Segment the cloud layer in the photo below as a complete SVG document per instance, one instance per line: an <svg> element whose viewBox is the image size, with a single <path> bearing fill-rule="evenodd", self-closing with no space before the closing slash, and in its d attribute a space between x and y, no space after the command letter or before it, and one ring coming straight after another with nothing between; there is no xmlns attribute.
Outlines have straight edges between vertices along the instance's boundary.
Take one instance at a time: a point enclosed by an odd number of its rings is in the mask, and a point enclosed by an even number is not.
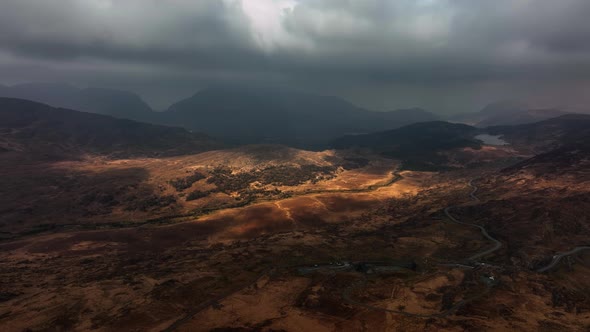
<svg viewBox="0 0 590 332"><path fill-rule="evenodd" d="M579 88L590 78L590 2L585 0L398 0L394 1L376 0L124 0L3 0L0 4L0 74L7 83L26 80L66 80L81 84L119 85L172 100L175 90L179 95L216 81L251 80L309 87L324 92L352 95L352 99L381 108L400 106L395 103L401 89L417 96L403 103L435 105L441 101L436 91L445 91L451 86L464 86L487 98L504 97L489 85L510 87L537 82L547 88L553 81ZM377 96L370 91L382 91L386 100L382 105L373 101ZM556 98L563 93L554 90Z"/></svg>

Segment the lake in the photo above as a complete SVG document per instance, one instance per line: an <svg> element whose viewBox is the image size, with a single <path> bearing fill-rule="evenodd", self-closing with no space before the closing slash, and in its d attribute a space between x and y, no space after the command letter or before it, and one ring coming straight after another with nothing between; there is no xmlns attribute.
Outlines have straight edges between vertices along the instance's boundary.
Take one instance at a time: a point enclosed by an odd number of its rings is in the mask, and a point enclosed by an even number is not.
<svg viewBox="0 0 590 332"><path fill-rule="evenodd" d="M475 136L475 139L482 141L484 144L488 145L501 146L508 145L510 144L499 137L501 136L497 135L482 134Z"/></svg>

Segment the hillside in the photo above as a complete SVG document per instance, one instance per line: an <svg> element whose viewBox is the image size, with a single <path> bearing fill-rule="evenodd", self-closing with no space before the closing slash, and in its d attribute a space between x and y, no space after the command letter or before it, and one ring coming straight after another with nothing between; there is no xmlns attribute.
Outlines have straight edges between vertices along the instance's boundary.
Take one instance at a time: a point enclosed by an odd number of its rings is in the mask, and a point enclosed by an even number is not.
<svg viewBox="0 0 590 332"><path fill-rule="evenodd" d="M37 156L70 157L85 153L92 153L116 156L150 156L173 155L205 151L220 146L206 135L188 132L184 129L148 124L101 115L51 107L43 104L24 100L8 98L0 98L0 147L7 151L23 151Z"/></svg>
<svg viewBox="0 0 590 332"><path fill-rule="evenodd" d="M570 114L555 118L549 119L534 123L514 126L496 126L487 128L487 132L493 135L501 135L503 139L509 142L516 147L525 148L535 152L546 152L561 146L583 142L587 142L590 137L590 115L578 114Z"/></svg>
<svg viewBox="0 0 590 332"><path fill-rule="evenodd" d="M429 112L417 108L380 112L365 110L336 97L322 96L275 87L261 86L243 86L233 85L213 86L200 91L191 97L175 103L165 112L154 112L138 95L126 91L98 88L89 88L81 89L71 85L55 83L28 83L12 86L0 86L0 97L14 98L30 100L58 107L151 123L182 127L192 131L202 132L235 144L270 143L317 149L324 148L329 141L340 136L353 133L365 133L396 128L412 123L436 120L436 116Z"/></svg>
<svg viewBox="0 0 590 332"><path fill-rule="evenodd" d="M590 170L590 136L586 136L588 137L582 142L567 144L544 153L540 154L509 167L502 170L503 175L514 175L520 172L528 172L534 174L535 177L556 177L584 171L584 175L588 177Z"/></svg>
<svg viewBox="0 0 590 332"><path fill-rule="evenodd" d="M60 107L82 111L141 121L154 121L155 114L149 106L137 95L130 92L110 89L96 88L90 88L80 89L71 85L55 83L28 83L7 87L0 87L0 97L16 98L30 100L50 105L56 107Z"/></svg>
<svg viewBox="0 0 590 332"><path fill-rule="evenodd" d="M353 133L363 133L400 127L411 123L434 120L437 116L420 109L412 109L387 112L375 112L362 109L336 97L323 96L270 87L219 86L202 90L191 97L172 105L161 117L162 121L175 125L180 125L237 143L278 143L301 147L315 148L324 146L330 140L343 135Z"/></svg>
<svg viewBox="0 0 590 332"><path fill-rule="evenodd" d="M467 124L482 128L491 126L508 125L518 125L536 122L572 113L563 110L550 108L533 108L521 102L509 101L502 101L493 103L488 105L478 112L461 114L451 117L449 121Z"/></svg>
<svg viewBox="0 0 590 332"><path fill-rule="evenodd" d="M332 146L337 149L363 148L379 153L385 156L402 159L407 167L426 169L435 168L444 164L449 160L439 152L460 148L479 148L482 142L473 137L480 131L476 128L462 124L456 124L440 121L413 124L397 129L369 134L345 136L334 141Z"/></svg>

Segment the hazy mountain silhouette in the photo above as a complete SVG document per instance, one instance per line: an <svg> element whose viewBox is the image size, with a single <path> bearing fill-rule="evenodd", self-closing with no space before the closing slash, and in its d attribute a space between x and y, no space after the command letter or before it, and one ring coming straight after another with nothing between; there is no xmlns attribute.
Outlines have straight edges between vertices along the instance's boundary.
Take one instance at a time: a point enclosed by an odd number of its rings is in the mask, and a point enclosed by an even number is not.
<svg viewBox="0 0 590 332"><path fill-rule="evenodd" d="M7 87L0 87L0 97L7 97L25 99L65 108L152 123L171 125L205 133L237 144L260 143L279 143L298 147L315 148L324 147L334 138L353 133L365 133L397 128L412 123L436 120L437 116L421 109L406 109L387 112L369 111L336 97L318 95L275 87L263 86L223 85L210 87L200 91L191 97L173 104L166 112L155 112L138 96L129 92L109 89L95 88L80 89L70 85L57 83L30 83Z"/></svg>
<svg viewBox="0 0 590 332"><path fill-rule="evenodd" d="M307 147L320 146L339 136L351 133L364 133L395 128L411 123L436 119L435 115L420 109L403 110L388 112L377 112L365 110L339 98L312 94L279 88L255 86L248 87L240 86L217 86L202 90L191 97L172 105L167 112L161 114L163 121L176 125L180 125L239 143L281 143L290 145Z"/></svg>
<svg viewBox="0 0 590 332"><path fill-rule="evenodd" d="M525 103L517 101L499 101L488 105L478 112L461 114L451 117L449 120L453 122L463 123L483 128L483 127L503 125L516 125L536 122L572 113L570 112L550 108L546 109L539 109L533 108Z"/></svg>
<svg viewBox="0 0 590 332"><path fill-rule="evenodd" d="M192 133L184 129L143 123L125 119L119 119L103 115L81 112L60 108L56 108L43 104L20 99L0 98L0 146L5 151L18 151L30 153L37 156L73 157L86 153L95 153L126 157L131 156L160 156L195 153L220 147L220 145L204 134Z"/></svg>
<svg viewBox="0 0 590 332"><path fill-rule="evenodd" d="M0 97L20 98L47 104L56 107L61 107L73 109L81 111L101 114L113 116L119 118L124 118L151 122L155 121L152 109L137 95L130 92L110 89L96 88L89 88L81 89L67 84L55 83L29 83L6 87L0 87Z"/></svg>

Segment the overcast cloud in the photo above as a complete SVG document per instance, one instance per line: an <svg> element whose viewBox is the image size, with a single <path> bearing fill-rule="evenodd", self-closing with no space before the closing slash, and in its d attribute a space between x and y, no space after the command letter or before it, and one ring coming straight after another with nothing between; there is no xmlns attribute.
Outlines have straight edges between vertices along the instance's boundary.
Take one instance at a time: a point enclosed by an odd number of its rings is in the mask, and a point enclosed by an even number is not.
<svg viewBox="0 0 590 332"><path fill-rule="evenodd" d="M128 89L139 93L158 108L214 82L271 82L319 92L339 95L360 105L379 109L418 106L441 112L464 111L497 99L512 98L529 99L541 104L583 104L590 93L590 1L584 0L319 0L17 0L1 0L0 5L0 82L9 84L27 81L66 81L83 86L88 85Z"/></svg>

